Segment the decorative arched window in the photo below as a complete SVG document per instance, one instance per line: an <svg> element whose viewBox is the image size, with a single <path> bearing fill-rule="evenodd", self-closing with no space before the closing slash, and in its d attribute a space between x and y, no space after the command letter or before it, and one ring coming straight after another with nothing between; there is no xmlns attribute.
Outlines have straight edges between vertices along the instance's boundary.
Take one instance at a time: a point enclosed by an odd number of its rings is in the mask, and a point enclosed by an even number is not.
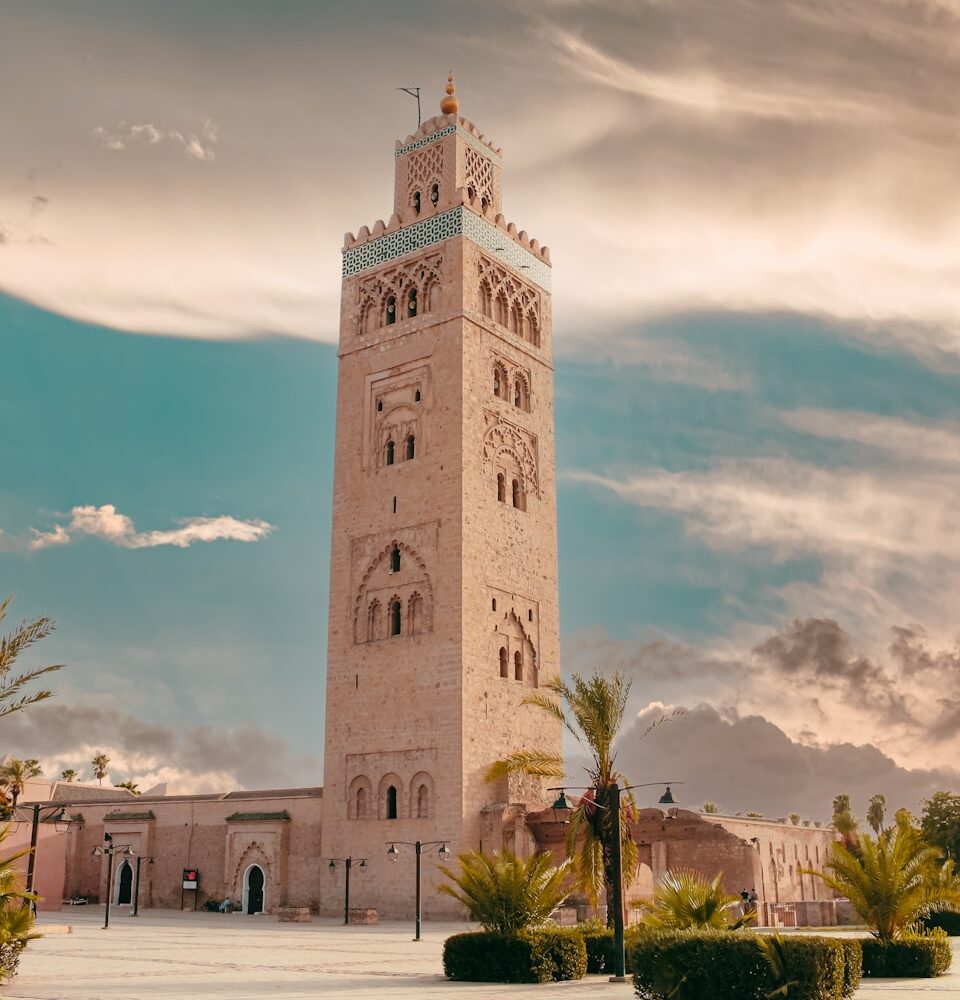
<svg viewBox="0 0 960 1000"><path fill-rule="evenodd" d="M522 655L519 650L514 653L514 679L518 681L523 681L523 670Z"/></svg>
<svg viewBox="0 0 960 1000"><path fill-rule="evenodd" d="M481 200L481 208L483 213L485 214L489 206L489 200L484 196Z"/></svg>
<svg viewBox="0 0 960 1000"><path fill-rule="evenodd" d="M409 319L417 315L417 289L414 287L409 290L407 297L407 309L406 314Z"/></svg>
<svg viewBox="0 0 960 1000"><path fill-rule="evenodd" d="M413 460L415 456L415 436L411 434L406 438L405 447L405 460Z"/></svg>
<svg viewBox="0 0 960 1000"><path fill-rule="evenodd" d="M525 324L527 329L523 338L528 340L535 346L540 347L540 334L535 314L531 310L527 315Z"/></svg>
<svg viewBox="0 0 960 1000"><path fill-rule="evenodd" d="M390 563L391 572L399 572L401 565L401 553L398 546L395 545L391 551L391 565Z"/></svg>
<svg viewBox="0 0 960 1000"><path fill-rule="evenodd" d="M524 395L522 386L522 382L518 379L515 383L514 390L514 405L519 408L523 408L523 401Z"/></svg>
<svg viewBox="0 0 960 1000"><path fill-rule="evenodd" d="M512 502L514 507L518 509L523 509L523 493L518 479L512 479Z"/></svg>
<svg viewBox="0 0 960 1000"><path fill-rule="evenodd" d="M508 655L505 647L500 647L499 652L499 658L500 678L508 678Z"/></svg>
<svg viewBox="0 0 960 1000"><path fill-rule="evenodd" d="M390 636L398 636L401 634L402 622L402 607L399 600L395 600L391 605L390 610Z"/></svg>
<svg viewBox="0 0 960 1000"><path fill-rule="evenodd" d="M368 641L374 641L380 638L380 619L381 605L379 601L375 599L369 603L368 612L368 626L367 633Z"/></svg>
<svg viewBox="0 0 960 1000"><path fill-rule="evenodd" d="M522 326L521 313L520 308L517 304L513 304L509 309L508 328L513 334L521 335Z"/></svg>
<svg viewBox="0 0 960 1000"><path fill-rule="evenodd" d="M395 296L391 295L387 297L385 307L385 324L388 325L395 323L396 319L396 300Z"/></svg>
<svg viewBox="0 0 960 1000"><path fill-rule="evenodd" d="M390 820L397 819L398 814L397 803L397 788L392 785L387 788L386 799L386 819Z"/></svg>
<svg viewBox="0 0 960 1000"><path fill-rule="evenodd" d="M476 196L476 189L472 185L468 185L468 189L467 190L468 196L472 201Z"/></svg>
<svg viewBox="0 0 960 1000"><path fill-rule="evenodd" d="M416 812L417 818L429 818L429 790L426 785L420 785L417 794L417 801Z"/></svg>
<svg viewBox="0 0 960 1000"><path fill-rule="evenodd" d="M492 598L492 611L496 611L497 609L497 603L496 598Z"/></svg>
<svg viewBox="0 0 960 1000"><path fill-rule="evenodd" d="M500 397L502 388L501 373L499 366L494 366L493 377L493 392L496 397Z"/></svg>
<svg viewBox="0 0 960 1000"><path fill-rule="evenodd" d="M395 458L395 445L392 440L388 440L385 449L385 463L387 466L394 464Z"/></svg>
<svg viewBox="0 0 960 1000"><path fill-rule="evenodd" d="M507 321L508 305L505 294L501 293L497 295L494 304L493 317L494 321L501 325L506 325Z"/></svg>
<svg viewBox="0 0 960 1000"><path fill-rule="evenodd" d="M409 599L408 604L408 614L409 634L414 635L420 634L423 629L423 600L419 592L414 592Z"/></svg>
<svg viewBox="0 0 960 1000"><path fill-rule="evenodd" d="M418 388L415 392L414 398L415 402L420 402L422 398L421 390Z"/></svg>
<svg viewBox="0 0 960 1000"><path fill-rule="evenodd" d="M433 206L435 207L438 205L439 197L439 186L436 182L431 186L430 195L430 199Z"/></svg>
<svg viewBox="0 0 960 1000"><path fill-rule="evenodd" d="M492 301L493 303L491 287L485 279L480 286L480 302L481 312L487 317L492 318L493 314Z"/></svg>
<svg viewBox="0 0 960 1000"><path fill-rule="evenodd" d="M505 474L499 473L497 477L497 498L499 502L504 503L506 499L505 480Z"/></svg>
<svg viewBox="0 0 960 1000"><path fill-rule="evenodd" d="M357 789L355 797L355 815L357 819L367 819L367 800L366 789L362 786Z"/></svg>
<svg viewBox="0 0 960 1000"><path fill-rule="evenodd" d="M383 401L378 399L377 404L377 412L382 412L383 408Z"/></svg>
<svg viewBox="0 0 960 1000"><path fill-rule="evenodd" d="M412 198L412 204L415 212L419 214L421 210L421 195L420 191L415 191Z"/></svg>

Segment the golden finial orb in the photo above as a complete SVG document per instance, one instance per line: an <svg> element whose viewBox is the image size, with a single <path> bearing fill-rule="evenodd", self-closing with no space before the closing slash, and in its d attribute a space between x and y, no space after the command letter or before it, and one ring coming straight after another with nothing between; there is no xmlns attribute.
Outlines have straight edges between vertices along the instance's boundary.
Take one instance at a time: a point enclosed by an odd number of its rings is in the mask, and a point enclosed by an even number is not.
<svg viewBox="0 0 960 1000"><path fill-rule="evenodd" d="M442 99L440 104L441 112L446 115L451 114L457 114L459 110L459 102L455 94L454 76L451 70L448 76L446 91L447 96Z"/></svg>

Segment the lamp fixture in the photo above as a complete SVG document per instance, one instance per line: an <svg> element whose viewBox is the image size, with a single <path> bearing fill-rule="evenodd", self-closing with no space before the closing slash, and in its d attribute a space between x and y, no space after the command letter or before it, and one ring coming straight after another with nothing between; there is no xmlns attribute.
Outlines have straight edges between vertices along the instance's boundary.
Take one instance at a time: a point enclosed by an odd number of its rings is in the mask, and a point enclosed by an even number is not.
<svg viewBox="0 0 960 1000"><path fill-rule="evenodd" d="M395 862L398 860L399 854L395 844L391 844L387 852L388 860Z"/></svg>
<svg viewBox="0 0 960 1000"><path fill-rule="evenodd" d="M660 797L658 801L660 805L671 805L675 804L675 800L672 794L670 786L668 784L664 793Z"/></svg>

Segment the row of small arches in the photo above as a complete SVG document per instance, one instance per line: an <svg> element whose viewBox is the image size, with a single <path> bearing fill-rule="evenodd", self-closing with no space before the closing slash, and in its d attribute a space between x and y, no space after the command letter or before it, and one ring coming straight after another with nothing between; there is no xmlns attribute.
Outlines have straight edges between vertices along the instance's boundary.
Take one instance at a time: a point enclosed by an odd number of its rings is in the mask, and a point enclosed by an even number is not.
<svg viewBox="0 0 960 1000"><path fill-rule="evenodd" d="M375 598L368 604L367 619L367 641L375 641L383 637L396 637L404 634L413 635L420 634L423 629L424 604L421 594L415 591L406 602L406 621L404 621L404 605L399 595L395 595L386 605L386 615L380 601Z"/></svg>
<svg viewBox="0 0 960 1000"><path fill-rule="evenodd" d="M515 299L511 302L502 288L495 295L489 282L484 278L480 285L480 300L481 312L496 323L507 328L511 332L536 346L540 347L540 334L535 310L532 308L524 309L520 302Z"/></svg>
<svg viewBox="0 0 960 1000"><path fill-rule="evenodd" d="M513 478L510 485L511 498L513 507L520 510L526 510L526 496L519 478ZM503 473L498 473L497 478L497 499L499 503L507 503L507 487L506 478Z"/></svg>
<svg viewBox="0 0 960 1000"><path fill-rule="evenodd" d="M506 647L501 646L499 650L499 670L501 678L509 678L510 674L510 667L509 656ZM521 651L517 650L513 656L513 664L514 680L523 682L523 659Z"/></svg>
<svg viewBox="0 0 960 1000"><path fill-rule="evenodd" d="M420 214L422 207L422 195L420 190L416 190L412 193L411 200L411 204L416 214ZM439 184L435 183L430 186L428 195L429 201L435 209L439 201Z"/></svg>
<svg viewBox="0 0 960 1000"><path fill-rule="evenodd" d="M415 284L399 294L391 292L382 299L379 309L375 300L370 300L364 309L361 330L370 333L378 325L383 326L392 325L402 319L414 318L422 313L434 312L439 306L440 282L435 278L430 279L422 295Z"/></svg>
<svg viewBox="0 0 960 1000"><path fill-rule="evenodd" d="M411 460L415 459L416 449L415 435L411 433L406 437L402 443L402 447L398 455L397 443L392 438L387 440L384 450L384 463L389 466L395 464L400 456L405 460Z"/></svg>
<svg viewBox="0 0 960 1000"><path fill-rule="evenodd" d="M348 819L372 819L395 820L401 818L430 818L433 807L433 797L432 780L428 774L421 772L410 783L408 804L403 801L403 784L398 775L389 775L381 781L377 802L373 801L372 788L368 779L362 776L354 779L351 783L348 802Z"/></svg>
<svg viewBox="0 0 960 1000"><path fill-rule="evenodd" d="M497 363L493 369L493 392L496 397L507 401L511 400L511 387L510 380L505 367ZM512 401L514 406L525 411L530 411L530 394L527 386L522 378L517 377L513 382L512 390Z"/></svg>

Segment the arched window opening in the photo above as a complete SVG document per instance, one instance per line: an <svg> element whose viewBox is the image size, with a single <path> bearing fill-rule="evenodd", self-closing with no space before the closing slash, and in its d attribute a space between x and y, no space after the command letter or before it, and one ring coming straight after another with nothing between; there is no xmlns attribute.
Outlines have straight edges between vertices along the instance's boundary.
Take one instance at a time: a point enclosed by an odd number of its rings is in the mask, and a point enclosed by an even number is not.
<svg viewBox="0 0 960 1000"><path fill-rule="evenodd" d="M397 788L392 785L388 787L386 795L386 819L390 820L397 819L398 814L397 807Z"/></svg>
<svg viewBox="0 0 960 1000"><path fill-rule="evenodd" d="M500 678L508 678L508 657L506 647L500 647L499 654Z"/></svg>
<svg viewBox="0 0 960 1000"><path fill-rule="evenodd" d="M528 609L528 621L531 622L533 621L533 614L532 609Z"/></svg>
<svg viewBox="0 0 960 1000"><path fill-rule="evenodd" d="M391 572L399 572L401 565L401 553L398 546L395 545L391 552L391 565L390 563Z"/></svg>
<svg viewBox="0 0 960 1000"><path fill-rule="evenodd" d="M490 286L487 281L482 281L480 288L480 300L481 312L486 316L492 318L493 314L492 301L492 292Z"/></svg>
<svg viewBox="0 0 960 1000"><path fill-rule="evenodd" d="M378 400L377 403L377 412L382 412L383 408L383 404L382 400Z"/></svg>
<svg viewBox="0 0 960 1000"><path fill-rule="evenodd" d="M523 671L522 656L520 651L516 651L514 654L514 679L518 681L523 681Z"/></svg>
<svg viewBox="0 0 960 1000"><path fill-rule="evenodd" d="M523 494L518 479L512 479L512 502L514 507L518 509L523 509Z"/></svg>
<svg viewBox="0 0 960 1000"><path fill-rule="evenodd" d="M399 636L401 633L402 617L402 610L400 601L394 601L391 606L390 613L390 636Z"/></svg>
<svg viewBox="0 0 960 1000"><path fill-rule="evenodd" d="M492 611L496 611L497 609L497 603L496 598L492 598Z"/></svg>
<svg viewBox="0 0 960 1000"><path fill-rule="evenodd" d="M468 196L472 201L476 196L476 189L471 185L469 185L467 190L468 192Z"/></svg>
<svg viewBox="0 0 960 1000"><path fill-rule="evenodd" d="M406 460L412 460L415 456L415 436L411 434L406 438L405 447L405 456Z"/></svg>
<svg viewBox="0 0 960 1000"><path fill-rule="evenodd" d="M417 591L411 596L408 602L408 613L409 633L416 636L422 632L423 612L423 599Z"/></svg>
<svg viewBox="0 0 960 1000"><path fill-rule="evenodd" d="M430 195L430 200L434 208L438 205L439 197L439 185L436 183L434 183L431 188Z"/></svg>
<svg viewBox="0 0 960 1000"><path fill-rule="evenodd" d="M357 819L367 819L367 798L365 788L361 787L357 789L355 797L355 815Z"/></svg>
<svg viewBox="0 0 960 1000"><path fill-rule="evenodd" d="M420 402L422 398L421 390L418 388L415 392L414 398L415 402Z"/></svg>
<svg viewBox="0 0 960 1000"><path fill-rule="evenodd" d="M417 818L425 818L429 817L429 791L426 785L420 785L417 794Z"/></svg>
<svg viewBox="0 0 960 1000"><path fill-rule="evenodd" d="M395 458L395 445L392 440L388 440L385 449L385 463L387 466L394 464Z"/></svg>
<svg viewBox="0 0 960 1000"><path fill-rule="evenodd" d="M489 206L489 201L485 196L481 200L481 208L483 213L487 213L486 212Z"/></svg>
<svg viewBox="0 0 960 1000"><path fill-rule="evenodd" d="M522 384L520 380L515 381L514 394L514 405L519 408L523 408L523 397Z"/></svg>
<svg viewBox="0 0 960 1000"><path fill-rule="evenodd" d="M499 369L496 365L494 368L493 389L493 393L498 398L501 394L501 374Z"/></svg>
<svg viewBox="0 0 960 1000"><path fill-rule="evenodd" d="M496 297L494 304L494 313L493 315L494 321L501 325L506 325L507 321L508 305L506 298L502 293Z"/></svg>
<svg viewBox="0 0 960 1000"><path fill-rule="evenodd" d="M390 325L396 322L396 297L392 295L386 299L385 321L386 325Z"/></svg>
<svg viewBox="0 0 960 1000"><path fill-rule="evenodd" d="M415 191L412 198L412 204L415 212L419 214L421 210L421 195L420 191Z"/></svg>
<svg viewBox="0 0 960 1000"><path fill-rule="evenodd" d="M519 307L520 306L514 305L509 309L509 317L508 328L512 333L520 335L521 331L521 315Z"/></svg>
<svg viewBox="0 0 960 1000"><path fill-rule="evenodd" d="M407 298L407 317L410 318L417 316L417 288L410 288Z"/></svg>
<svg viewBox="0 0 960 1000"><path fill-rule="evenodd" d="M381 605L379 601L375 599L370 602L368 609L368 641L374 641L380 638L380 617Z"/></svg>
<svg viewBox="0 0 960 1000"><path fill-rule="evenodd" d="M497 498L499 502L504 503L506 499L505 482L505 477L501 472L497 477Z"/></svg>

